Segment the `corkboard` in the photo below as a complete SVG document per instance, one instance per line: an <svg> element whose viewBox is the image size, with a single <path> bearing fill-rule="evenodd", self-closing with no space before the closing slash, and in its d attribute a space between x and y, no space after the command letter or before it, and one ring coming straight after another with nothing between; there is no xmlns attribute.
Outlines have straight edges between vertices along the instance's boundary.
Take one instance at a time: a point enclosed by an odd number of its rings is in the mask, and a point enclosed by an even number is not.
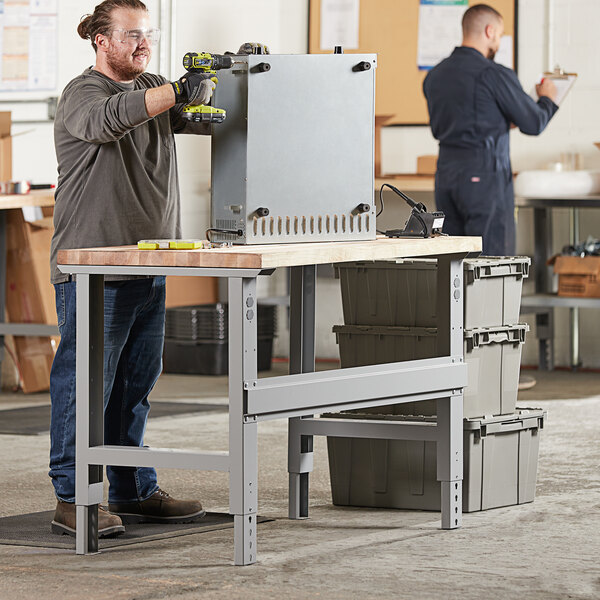
<svg viewBox="0 0 600 600"><path fill-rule="evenodd" d="M417 58L419 0L361 0L360 5L359 48L355 50L343 50L350 53L378 53L376 100L376 117L390 116L384 124L388 125L397 124L412 125L429 123L426 103L422 91L422 84L427 72L418 70ZM321 0L309 0L309 53L330 53L331 50L320 50L320 28ZM512 35L515 42L514 57L516 62L516 44L517 4L516 0L485 0L503 15L506 35ZM470 0L469 4L477 4L478 0Z"/></svg>

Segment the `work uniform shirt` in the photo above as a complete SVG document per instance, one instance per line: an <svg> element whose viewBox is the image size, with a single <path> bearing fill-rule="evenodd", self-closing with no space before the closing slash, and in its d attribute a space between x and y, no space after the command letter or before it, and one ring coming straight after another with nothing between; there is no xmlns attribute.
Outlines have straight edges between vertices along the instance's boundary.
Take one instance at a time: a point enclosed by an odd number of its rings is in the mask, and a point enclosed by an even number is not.
<svg viewBox="0 0 600 600"><path fill-rule="evenodd" d="M478 51L469 47L457 47L450 56L431 70L425 79L423 87L428 106L432 133L439 142L438 170L436 176L436 206L447 213L444 230L454 235L484 235L484 254L514 253L514 199L509 151L509 132L511 124L515 124L524 134L537 135L542 132L558 108L548 97L542 97L536 102L522 89L515 72L486 58Z"/></svg>
<svg viewBox="0 0 600 600"><path fill-rule="evenodd" d="M54 232L51 249L52 283L65 282L69 276L56 269L57 253L59 249L130 245L144 238L172 238L181 236L179 190L174 133L210 133L210 127L204 124L191 123L182 117L182 104L151 118L147 115L145 104L146 89L160 86L168 82L162 76L145 73L129 83L119 83L90 68L86 70L67 85L59 101L55 120L54 135L58 166L58 182L55 195Z"/></svg>

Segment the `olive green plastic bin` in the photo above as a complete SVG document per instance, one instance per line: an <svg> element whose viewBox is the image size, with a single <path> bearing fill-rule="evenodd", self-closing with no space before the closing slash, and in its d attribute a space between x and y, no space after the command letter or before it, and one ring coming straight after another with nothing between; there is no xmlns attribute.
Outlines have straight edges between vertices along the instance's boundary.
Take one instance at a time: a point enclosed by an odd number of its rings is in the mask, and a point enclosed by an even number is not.
<svg viewBox="0 0 600 600"><path fill-rule="evenodd" d="M439 511L441 491L437 476L436 442L328 437L328 451L333 503L339 505ZM540 409L517 409L514 414L481 419L463 419L463 513L532 502L535 496L540 431L544 424L546 412ZM385 411L394 412L397 407L377 407L378 414L362 412L330 414L336 418L394 420L407 422L424 421L435 421L436 417L411 417L393 414L381 414Z"/></svg>
<svg viewBox="0 0 600 600"><path fill-rule="evenodd" d="M336 265L336 275L340 280L344 321L348 325L364 325L426 327L435 327L437 323L436 315L437 263L435 259L400 259L389 261L361 261ZM523 280L529 275L530 257L483 257L464 260L464 329L488 327L509 326L518 324Z"/></svg>
<svg viewBox="0 0 600 600"><path fill-rule="evenodd" d="M464 358L468 368L467 374L468 380L463 392L463 416L471 418L513 413L516 405L521 354L526 334L529 328L526 323L510 326L473 329L464 331ZM437 357L437 330L433 328L338 325L333 328L339 348L340 359L342 368ZM437 412L435 400L397 405L403 414L422 415L433 415Z"/></svg>

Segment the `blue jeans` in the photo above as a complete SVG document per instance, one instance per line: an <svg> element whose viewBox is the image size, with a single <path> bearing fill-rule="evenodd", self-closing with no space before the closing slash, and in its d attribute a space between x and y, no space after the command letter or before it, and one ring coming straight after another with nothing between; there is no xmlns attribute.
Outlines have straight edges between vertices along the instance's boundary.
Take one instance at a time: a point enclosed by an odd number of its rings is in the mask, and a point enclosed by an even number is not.
<svg viewBox="0 0 600 600"><path fill-rule="evenodd" d="M165 310L165 277L149 278L105 283L104 300L104 442L108 445L142 446L149 408L148 396L161 372ZM76 298L76 283L72 281L55 285L57 315L61 339L51 370L50 390L52 407L51 426L50 474L58 499L68 502L75 502L75 429ZM108 466L109 503L128 502L148 499L158 488L155 469L151 468L117 467Z"/></svg>

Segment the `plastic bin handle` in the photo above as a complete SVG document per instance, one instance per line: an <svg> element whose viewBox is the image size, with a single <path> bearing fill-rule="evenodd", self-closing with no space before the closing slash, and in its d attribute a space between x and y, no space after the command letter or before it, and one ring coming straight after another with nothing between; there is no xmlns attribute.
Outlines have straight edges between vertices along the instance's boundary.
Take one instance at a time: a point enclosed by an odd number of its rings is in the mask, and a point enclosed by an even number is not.
<svg viewBox="0 0 600 600"><path fill-rule="evenodd" d="M472 276L472 280L476 280L486 278L499 277L514 276L519 279L522 278L527 278L529 274L529 262L526 260L515 260L498 264L474 265L471 270ZM466 263L467 268L470 266Z"/></svg>
<svg viewBox="0 0 600 600"><path fill-rule="evenodd" d="M525 334L529 327L525 324L519 324L519 325L504 329L498 330L488 330L484 329L478 330L469 330L465 331L465 339L472 339L473 349L487 344L508 342L513 344L518 343L524 343L525 339Z"/></svg>
<svg viewBox="0 0 600 600"><path fill-rule="evenodd" d="M485 437L485 435L492 434L503 433L522 430L529 429L534 429L538 427L537 423L534 427L526 427L524 421L513 421L515 422L501 423L493 423L485 425L482 429L482 437Z"/></svg>
<svg viewBox="0 0 600 600"><path fill-rule="evenodd" d="M505 342L510 340L510 336L508 332L504 331L505 332L501 332L491 333L489 336L489 342L492 343L496 342L497 343Z"/></svg>

